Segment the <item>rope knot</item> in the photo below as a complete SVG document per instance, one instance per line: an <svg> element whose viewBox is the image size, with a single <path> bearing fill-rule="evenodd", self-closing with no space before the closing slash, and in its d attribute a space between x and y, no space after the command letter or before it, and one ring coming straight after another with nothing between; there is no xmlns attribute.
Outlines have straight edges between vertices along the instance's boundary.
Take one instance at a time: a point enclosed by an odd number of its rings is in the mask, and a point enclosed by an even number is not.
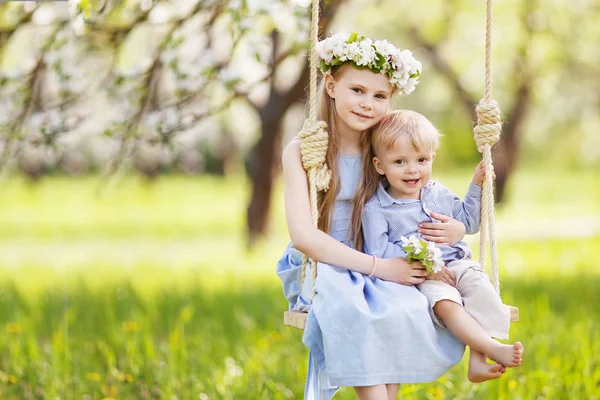
<svg viewBox="0 0 600 400"><path fill-rule="evenodd" d="M306 120L302 129L298 136L301 140L301 151L303 167L309 174L309 178L314 178L314 183L318 191L324 191L328 190L332 175L326 163L326 157L329 137L327 129L327 124L323 121L308 120ZM309 172L313 170L313 173Z"/></svg>
<svg viewBox="0 0 600 400"><path fill-rule="evenodd" d="M487 101L483 99L478 104L476 108L477 120L477 126L473 129L474 133L474 138L479 152L482 154L487 144L491 147L499 141L502 127L501 124L502 115L500 110L496 101L492 100Z"/></svg>

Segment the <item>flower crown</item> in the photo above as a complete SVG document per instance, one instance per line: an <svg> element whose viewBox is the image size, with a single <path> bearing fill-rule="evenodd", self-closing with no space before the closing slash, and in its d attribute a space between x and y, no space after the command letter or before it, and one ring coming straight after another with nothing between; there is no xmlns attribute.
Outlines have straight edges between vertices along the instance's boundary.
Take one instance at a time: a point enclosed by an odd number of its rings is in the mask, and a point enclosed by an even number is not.
<svg viewBox="0 0 600 400"><path fill-rule="evenodd" d="M375 73L379 73L387 75L391 84L396 86L399 94L409 94L414 91L422 70L422 64L412 56L412 52L408 50L400 50L385 40L373 40L354 33L349 35L344 33L338 33L317 43L316 50L320 60L320 68L323 73L329 73L333 67L349 62L357 68L368 68Z"/></svg>

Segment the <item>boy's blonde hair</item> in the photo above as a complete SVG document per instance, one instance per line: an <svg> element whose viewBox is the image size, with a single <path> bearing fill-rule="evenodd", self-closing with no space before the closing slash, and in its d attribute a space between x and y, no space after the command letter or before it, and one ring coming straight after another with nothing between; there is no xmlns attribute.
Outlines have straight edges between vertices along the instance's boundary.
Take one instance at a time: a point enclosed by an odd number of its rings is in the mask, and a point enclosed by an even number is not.
<svg viewBox="0 0 600 400"><path fill-rule="evenodd" d="M429 120L421 114L414 111L406 110L396 110L385 115L379 123L373 128L372 137L372 144L375 155L381 154L382 151L392 149L397 141L401 138L407 138L416 151L428 151L435 152L439 146L440 133Z"/></svg>
<svg viewBox="0 0 600 400"><path fill-rule="evenodd" d="M393 148L396 142L401 138L406 137L413 147L418 151L428 151L435 152L439 145L440 133L427 118L416 112L408 110L396 110L387 114L368 132L362 137L363 153L361 177L352 201L351 231L354 247L363 252L364 241L362 231L362 211L366 203L375 193L381 177L377 172L373 164L373 157L379 155L385 150Z"/></svg>

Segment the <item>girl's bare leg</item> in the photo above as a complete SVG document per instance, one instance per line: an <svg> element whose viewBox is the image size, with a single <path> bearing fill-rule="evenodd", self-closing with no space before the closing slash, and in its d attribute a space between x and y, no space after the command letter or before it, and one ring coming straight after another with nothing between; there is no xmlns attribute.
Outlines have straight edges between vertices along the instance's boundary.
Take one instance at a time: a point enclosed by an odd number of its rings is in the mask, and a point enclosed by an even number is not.
<svg viewBox="0 0 600 400"><path fill-rule="evenodd" d="M383 385L367 386L361 386L353 387L356 393L359 400L388 400L388 397L386 385L382 384Z"/></svg>
<svg viewBox="0 0 600 400"><path fill-rule="evenodd" d="M388 400L396 400L399 392L400 386L399 384L387 384L386 386L388 398Z"/></svg>

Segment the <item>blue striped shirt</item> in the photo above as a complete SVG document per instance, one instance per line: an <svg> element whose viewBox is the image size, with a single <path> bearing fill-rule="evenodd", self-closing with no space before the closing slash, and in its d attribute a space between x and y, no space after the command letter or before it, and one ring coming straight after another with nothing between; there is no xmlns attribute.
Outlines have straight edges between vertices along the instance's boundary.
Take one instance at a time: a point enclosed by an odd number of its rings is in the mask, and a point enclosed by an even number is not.
<svg viewBox="0 0 600 400"><path fill-rule="evenodd" d="M364 252L382 258L407 257L402 248L401 237L422 236L417 231L419 224L423 222L440 222L429 215L432 212L451 216L465 225L467 234L478 233L480 225L480 205L481 187L472 183L470 184L465 198L461 201L459 197L438 182L430 181L421 189L420 200L406 199L395 199L386 190L387 182L383 179L379 184L377 191L366 204L363 210L362 223L364 239ZM435 244L442 250L443 261L448 262L460 259L470 259L472 254L467 244L463 240L451 246Z"/></svg>

